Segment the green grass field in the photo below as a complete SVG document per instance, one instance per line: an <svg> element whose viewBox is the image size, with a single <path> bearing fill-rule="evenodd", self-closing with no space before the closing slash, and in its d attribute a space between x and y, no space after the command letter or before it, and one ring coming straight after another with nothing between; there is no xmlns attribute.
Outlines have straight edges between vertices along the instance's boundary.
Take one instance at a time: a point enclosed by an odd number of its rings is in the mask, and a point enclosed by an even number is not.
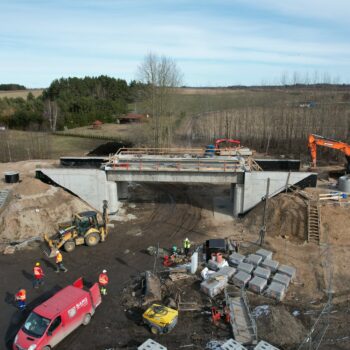
<svg viewBox="0 0 350 350"><path fill-rule="evenodd" d="M26 89L28 90L23 90L5 91L1 91L0 89L0 98L5 98L3 97L11 98L15 98L20 97L24 99L26 99L28 94L31 92L35 97L37 97L41 95L43 91L43 89Z"/></svg>

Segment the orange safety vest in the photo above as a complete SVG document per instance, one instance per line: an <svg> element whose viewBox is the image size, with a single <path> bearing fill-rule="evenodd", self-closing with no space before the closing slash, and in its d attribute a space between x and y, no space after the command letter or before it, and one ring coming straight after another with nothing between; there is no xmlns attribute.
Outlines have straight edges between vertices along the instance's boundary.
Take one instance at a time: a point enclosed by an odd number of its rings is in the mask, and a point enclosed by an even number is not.
<svg viewBox="0 0 350 350"><path fill-rule="evenodd" d="M62 254L59 252L56 256L56 264L62 262L63 258L62 259Z"/></svg>
<svg viewBox="0 0 350 350"><path fill-rule="evenodd" d="M22 289L18 291L15 297L16 297L16 300L23 301L27 300L26 299L26 290L24 289Z"/></svg>
<svg viewBox="0 0 350 350"><path fill-rule="evenodd" d="M99 284L103 286L106 286L108 284L109 280L108 276L106 274L102 273L99 276Z"/></svg>
<svg viewBox="0 0 350 350"><path fill-rule="evenodd" d="M34 269L34 276L37 280L38 279L42 278L44 274L42 268L40 267L35 266Z"/></svg>

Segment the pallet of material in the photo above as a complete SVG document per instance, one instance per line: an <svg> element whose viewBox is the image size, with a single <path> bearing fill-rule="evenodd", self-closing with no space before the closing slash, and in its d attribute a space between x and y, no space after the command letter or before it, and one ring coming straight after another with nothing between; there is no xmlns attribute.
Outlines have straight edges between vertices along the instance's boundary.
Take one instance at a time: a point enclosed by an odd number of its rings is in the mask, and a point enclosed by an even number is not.
<svg viewBox="0 0 350 350"><path fill-rule="evenodd" d="M235 252L230 255L228 260L229 264L230 265L236 267L245 259L245 256L241 254Z"/></svg>
<svg viewBox="0 0 350 350"><path fill-rule="evenodd" d="M259 255L263 258L263 260L267 259L272 260L273 253L270 251L264 249L260 249L254 254Z"/></svg>
<svg viewBox="0 0 350 350"><path fill-rule="evenodd" d="M233 339L229 339L229 340L225 342L225 343L220 346L220 350L247 350L247 348L245 347L240 343Z"/></svg>
<svg viewBox="0 0 350 350"><path fill-rule="evenodd" d="M237 269L238 271L242 271L248 274L251 274L254 269L254 265L249 263L243 262L242 262L238 265Z"/></svg>
<svg viewBox="0 0 350 350"><path fill-rule="evenodd" d="M225 276L218 276L214 278L209 277L206 281L201 282L201 283L200 287L201 291L211 297L214 297L219 294L224 290L227 285L229 279Z"/></svg>
<svg viewBox="0 0 350 350"><path fill-rule="evenodd" d="M226 276L228 280L230 280L236 272L236 268L228 266L224 266L226 267L223 267L218 271L209 276L211 277L209 278L214 278L218 276Z"/></svg>
<svg viewBox="0 0 350 350"><path fill-rule="evenodd" d="M263 340L259 342L254 348L254 350L278 350L280 349L273 346L265 341L264 342Z"/></svg>
<svg viewBox="0 0 350 350"><path fill-rule="evenodd" d="M251 274L249 274L243 271L239 271L233 276L232 280L233 284L238 287L245 287L250 280L251 278Z"/></svg>
<svg viewBox="0 0 350 350"><path fill-rule="evenodd" d="M291 280L292 279L288 276L280 273L276 273L278 274L274 275L272 281L284 285L287 290Z"/></svg>
<svg viewBox="0 0 350 350"><path fill-rule="evenodd" d="M260 294L263 292L267 285L267 280L263 278L256 276L251 280L249 282L249 289L259 294Z"/></svg>
<svg viewBox="0 0 350 350"><path fill-rule="evenodd" d="M280 265L278 268L278 272L286 275L290 277L292 281L295 278L296 274L296 269L294 267L285 265Z"/></svg>
<svg viewBox="0 0 350 350"><path fill-rule="evenodd" d="M278 262L274 260L266 259L261 263L261 267L269 269L272 273L276 272L279 266L279 262Z"/></svg>
<svg viewBox="0 0 350 350"><path fill-rule="evenodd" d="M166 350L168 349L155 341L151 339L149 339L146 341L137 348L139 350Z"/></svg>
<svg viewBox="0 0 350 350"><path fill-rule="evenodd" d="M271 282L271 283L268 287L265 293L267 296L275 299L279 301L282 301L285 296L285 286L282 284L275 282Z"/></svg>
<svg viewBox="0 0 350 350"><path fill-rule="evenodd" d="M271 274L271 270L259 266L253 271L253 275L258 277L263 278L267 280L270 278Z"/></svg>
<svg viewBox="0 0 350 350"><path fill-rule="evenodd" d="M248 263L249 263L255 266L256 267L260 264L263 259L262 256L254 254L250 254L246 257L245 262Z"/></svg>

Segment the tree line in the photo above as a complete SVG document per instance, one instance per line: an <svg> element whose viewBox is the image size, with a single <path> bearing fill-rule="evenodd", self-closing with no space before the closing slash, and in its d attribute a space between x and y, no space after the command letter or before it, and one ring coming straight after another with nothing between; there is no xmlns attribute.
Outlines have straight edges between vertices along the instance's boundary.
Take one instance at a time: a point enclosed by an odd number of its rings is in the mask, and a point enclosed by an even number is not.
<svg viewBox="0 0 350 350"><path fill-rule="evenodd" d="M112 78L107 76L98 76L100 77L70 78L62 78L53 81L48 88L44 90L42 95L36 98L30 92L25 100L19 97L13 98L9 98L5 97L0 99L0 123L10 128L25 130L47 130L54 131L81 126L87 125L98 119L104 122L114 122L117 116L128 112L128 104L143 97L144 84L136 81L132 81L128 84L125 80Z"/></svg>

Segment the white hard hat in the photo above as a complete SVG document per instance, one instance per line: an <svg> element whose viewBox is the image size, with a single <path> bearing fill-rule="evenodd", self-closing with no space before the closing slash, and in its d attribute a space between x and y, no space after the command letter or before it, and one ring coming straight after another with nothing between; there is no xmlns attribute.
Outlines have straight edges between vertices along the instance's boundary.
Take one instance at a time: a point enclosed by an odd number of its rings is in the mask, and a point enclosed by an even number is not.
<svg viewBox="0 0 350 350"><path fill-rule="evenodd" d="M102 272L103 273L107 273L107 270L104 269Z"/></svg>

